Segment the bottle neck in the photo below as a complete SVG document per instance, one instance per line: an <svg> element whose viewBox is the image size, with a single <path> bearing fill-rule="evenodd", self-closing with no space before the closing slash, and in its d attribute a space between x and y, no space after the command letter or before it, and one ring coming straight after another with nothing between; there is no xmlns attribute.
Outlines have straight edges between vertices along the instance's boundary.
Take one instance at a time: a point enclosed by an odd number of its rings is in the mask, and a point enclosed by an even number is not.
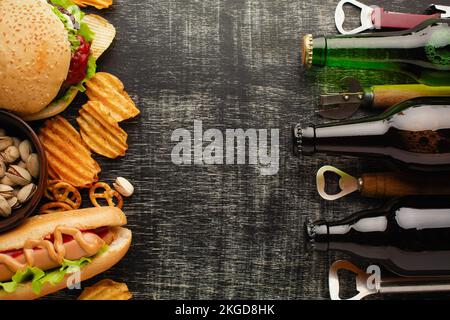
<svg viewBox="0 0 450 320"><path fill-rule="evenodd" d="M450 67L450 28L448 20L442 20L438 23L431 21L419 30L391 34L387 35L381 34L342 36L333 36L307 39L308 48L306 61L308 65L324 66L359 69L369 69L395 71L406 73L420 82L432 85L448 85L450 81L449 71Z"/></svg>
<svg viewBox="0 0 450 320"><path fill-rule="evenodd" d="M374 37L336 36L334 37L325 37L313 39L313 47L312 64L318 66L343 67L350 68L373 69L386 69L394 67L393 62L397 63L400 60L404 60L411 56L413 49L425 46L424 40L419 38L413 42L407 36L403 36L385 37L386 36Z"/></svg>
<svg viewBox="0 0 450 320"><path fill-rule="evenodd" d="M301 136L301 150L303 154L322 153L333 153L355 155L362 154L379 153L383 151L378 148L385 147L384 138L390 127L389 122L382 120L375 120L377 121L349 123L334 125L324 125L304 128L297 134Z"/></svg>
<svg viewBox="0 0 450 320"><path fill-rule="evenodd" d="M344 239L348 237L356 238L361 237L365 234L377 234L380 236L392 232L397 233L401 231L406 232L434 232L435 235L439 232L446 232L448 238L450 235L450 208L414 208L406 206L396 207L385 211L381 210L365 211L357 213L344 220L330 223L322 221L307 225L307 230L309 237L316 240Z"/></svg>

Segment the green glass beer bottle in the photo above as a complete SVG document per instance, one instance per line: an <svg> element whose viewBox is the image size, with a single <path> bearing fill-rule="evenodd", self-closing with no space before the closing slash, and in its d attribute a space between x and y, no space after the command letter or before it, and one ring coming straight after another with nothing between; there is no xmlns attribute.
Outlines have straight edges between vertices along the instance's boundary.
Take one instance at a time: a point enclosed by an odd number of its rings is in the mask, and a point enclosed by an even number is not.
<svg viewBox="0 0 450 320"><path fill-rule="evenodd" d="M405 73L420 83L435 86L442 85L450 85L450 19L431 19L413 29L401 32L376 33L347 36L330 36L315 38L311 35L307 35L303 38L302 53L302 64L307 67L316 66L324 66L357 69L369 69L393 71Z"/></svg>

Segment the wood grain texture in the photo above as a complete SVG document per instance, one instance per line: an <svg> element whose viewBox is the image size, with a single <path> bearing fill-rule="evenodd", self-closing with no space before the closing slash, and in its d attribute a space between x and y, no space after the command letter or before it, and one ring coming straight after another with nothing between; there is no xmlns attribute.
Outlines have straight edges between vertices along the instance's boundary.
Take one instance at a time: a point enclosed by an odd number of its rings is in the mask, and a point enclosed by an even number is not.
<svg viewBox="0 0 450 320"><path fill-rule="evenodd" d="M117 27L117 38L112 47L99 62L99 69L113 73L121 79L143 113L139 117L123 124L129 135L130 151L122 160L108 160L96 156L102 166L101 179L110 182L120 175L130 178L137 190L131 200L126 201L125 208L134 237L132 247L127 256L116 267L84 284L89 285L103 278L126 282L136 299L328 299L327 284L328 267L337 256L311 252L304 236L303 225L307 218L337 219L363 208L370 208L380 203L373 200L364 200L355 194L341 201L328 204L320 199L315 190L315 173L321 165L332 164L353 174L385 168L376 161L319 157L297 159L292 154L291 128L296 123L322 122L313 113L320 91L334 89L337 80L347 74L357 74L365 85L382 84L383 77L374 72L327 72L323 70L305 73L299 64L300 40L303 34L312 33L317 35L335 33L333 17L336 1L270 0L116 0L112 8L99 12ZM277 176L262 177L255 166L177 166L171 163L171 133L178 128L192 129L194 120L202 120L204 129L244 128L280 129L280 170ZM419 12L428 5L428 1L375 1L391 10ZM79 98L64 115L73 121L84 98ZM54 299L74 298L81 292L66 290L50 297ZM407 81L398 75L387 74L392 83Z"/></svg>

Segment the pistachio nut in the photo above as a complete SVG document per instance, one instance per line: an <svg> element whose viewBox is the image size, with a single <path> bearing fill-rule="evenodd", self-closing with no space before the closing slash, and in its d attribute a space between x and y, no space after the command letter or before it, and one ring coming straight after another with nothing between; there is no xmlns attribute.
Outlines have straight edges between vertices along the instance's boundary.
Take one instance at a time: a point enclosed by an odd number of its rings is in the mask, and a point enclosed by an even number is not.
<svg viewBox="0 0 450 320"><path fill-rule="evenodd" d="M13 137L12 140L13 138L13 145L18 148L19 148L20 144L22 140L17 137Z"/></svg>
<svg viewBox="0 0 450 320"><path fill-rule="evenodd" d="M113 184L115 190L125 197L130 197L134 192L134 188L132 184L126 179L122 177L118 177Z"/></svg>
<svg viewBox="0 0 450 320"><path fill-rule="evenodd" d="M4 160L7 163L14 163L20 156L19 150L17 147L10 145L12 146L7 147L4 151L0 153L0 159Z"/></svg>
<svg viewBox="0 0 450 320"><path fill-rule="evenodd" d="M0 179L0 184L8 185L11 186L15 186L16 184L12 181L5 175L4 177Z"/></svg>
<svg viewBox="0 0 450 320"><path fill-rule="evenodd" d="M26 169L26 163L25 162L21 160L22 161L20 161L16 164L21 167Z"/></svg>
<svg viewBox="0 0 450 320"><path fill-rule="evenodd" d="M11 137L5 136L0 136L0 151L2 151L13 145L13 139Z"/></svg>
<svg viewBox="0 0 450 320"><path fill-rule="evenodd" d="M22 186L25 186L31 182L32 178L29 172L25 169L19 166L15 165L11 165L7 171L6 173L6 177L8 177L14 184Z"/></svg>
<svg viewBox="0 0 450 320"><path fill-rule="evenodd" d="M11 207L8 202L4 197L0 195L0 216L5 217L7 217L11 215L12 211Z"/></svg>
<svg viewBox="0 0 450 320"><path fill-rule="evenodd" d="M7 169L6 165L4 161L0 160L0 178L3 178L5 175Z"/></svg>
<svg viewBox="0 0 450 320"><path fill-rule="evenodd" d="M28 158L29 156L32 152L32 145L30 141L28 140L24 140L20 143L19 148L20 158L25 162Z"/></svg>
<svg viewBox="0 0 450 320"><path fill-rule="evenodd" d="M18 192L17 197L18 201L23 204L24 203L31 199L32 195L33 196L37 189L37 186L32 183L30 183L24 187Z"/></svg>
<svg viewBox="0 0 450 320"><path fill-rule="evenodd" d="M9 199L7 199L8 203L13 210L17 209L21 207L21 203L19 201L17 197L13 197Z"/></svg>
<svg viewBox="0 0 450 320"><path fill-rule="evenodd" d="M7 185L0 184L0 196L1 194L4 198L9 199L13 197L14 195L14 190L11 186Z"/></svg>
<svg viewBox="0 0 450 320"><path fill-rule="evenodd" d="M38 155L35 153L31 153L27 159L25 163L25 168L28 170L32 177L36 178L36 180L39 176L40 165Z"/></svg>

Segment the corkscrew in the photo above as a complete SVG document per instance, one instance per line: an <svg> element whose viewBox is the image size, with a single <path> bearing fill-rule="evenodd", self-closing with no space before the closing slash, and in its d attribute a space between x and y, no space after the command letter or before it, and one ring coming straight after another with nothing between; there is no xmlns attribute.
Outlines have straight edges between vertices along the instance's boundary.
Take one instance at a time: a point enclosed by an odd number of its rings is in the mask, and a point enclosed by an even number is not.
<svg viewBox="0 0 450 320"><path fill-rule="evenodd" d="M430 175L420 174L412 174L400 172L393 172L371 173L363 174L358 179L332 166L324 166L318 170L316 178L317 188L318 192L323 199L333 201L357 191L361 193L362 196L372 198L383 198L409 196L430 195L450 195L450 186L448 182L450 178L447 174L434 174ZM327 182L326 176L327 171L339 175L339 184L340 192L332 195L328 194L326 190Z"/></svg>
<svg viewBox="0 0 450 320"><path fill-rule="evenodd" d="M341 34L355 34L374 29L399 29L403 30L412 28L429 19L433 19L446 18L450 17L450 6L436 5L430 5L427 10L430 14L415 14L391 12L377 6L369 6L355 0L341 0L338 4L335 13L335 23L338 30ZM360 14L361 25L353 30L348 30L344 29L344 23L346 19L344 9L345 4L350 4L361 9L361 16Z"/></svg>
<svg viewBox="0 0 450 320"><path fill-rule="evenodd" d="M371 295L382 294L417 293L444 292L450 291L450 277L399 277L383 278L380 273L377 278L376 273L369 273L365 272L350 262L343 259L332 264L329 273L329 286L330 296L332 300L342 300L340 294L341 284L339 278L339 271L348 271L356 274L356 289L359 293L347 300L360 300Z"/></svg>
<svg viewBox="0 0 450 320"><path fill-rule="evenodd" d="M343 92L337 93L329 93L321 95L319 107L322 108L316 112L324 118L339 120L350 118L361 106L382 110L381 111L399 103L415 98L433 96L446 97L450 96L450 86L429 86L421 84L387 85L381 85L363 88L358 80L353 77L344 77L341 81L345 88Z"/></svg>

